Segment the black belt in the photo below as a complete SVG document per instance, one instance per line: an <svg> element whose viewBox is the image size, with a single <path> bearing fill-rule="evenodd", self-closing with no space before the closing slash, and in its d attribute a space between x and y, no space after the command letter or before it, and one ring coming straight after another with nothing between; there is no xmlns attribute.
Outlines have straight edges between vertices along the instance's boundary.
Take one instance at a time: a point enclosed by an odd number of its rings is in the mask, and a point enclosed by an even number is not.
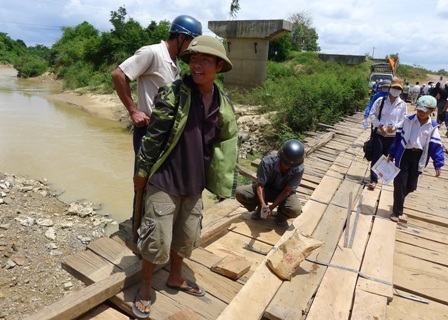
<svg viewBox="0 0 448 320"><path fill-rule="evenodd" d="M415 152L421 152L424 150L417 148L408 148L410 149L405 149L407 150Z"/></svg>

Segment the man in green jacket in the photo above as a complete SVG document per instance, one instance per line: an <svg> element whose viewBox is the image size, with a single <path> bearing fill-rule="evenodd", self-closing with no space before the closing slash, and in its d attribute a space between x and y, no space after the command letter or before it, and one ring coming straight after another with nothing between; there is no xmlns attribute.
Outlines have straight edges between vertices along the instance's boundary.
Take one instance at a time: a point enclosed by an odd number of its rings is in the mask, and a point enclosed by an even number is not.
<svg viewBox="0 0 448 320"><path fill-rule="evenodd" d="M137 161L137 173L134 178L134 186L137 191L145 188L145 212L142 218L137 245L142 257L142 282L134 300L133 311L137 317L144 318L149 316L151 295L152 275L156 264L164 264L170 261L170 272L166 284L168 288L197 296L203 296L206 290L182 276L182 266L183 258L188 258L200 239L202 212L202 193L205 187L220 198L233 197L236 187L236 172L238 131L234 110L228 97L214 82L217 73L231 71L232 65L221 42L215 38L208 36L199 36L192 41L189 46L180 56L183 61L189 64L190 74L160 89L155 101L147 132L143 138Z"/></svg>

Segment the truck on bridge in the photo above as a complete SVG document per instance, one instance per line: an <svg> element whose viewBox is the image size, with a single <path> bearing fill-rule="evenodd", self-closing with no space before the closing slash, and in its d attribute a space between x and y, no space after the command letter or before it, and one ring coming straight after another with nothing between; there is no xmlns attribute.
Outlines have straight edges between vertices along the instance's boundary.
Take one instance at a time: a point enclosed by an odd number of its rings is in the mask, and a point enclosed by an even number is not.
<svg viewBox="0 0 448 320"><path fill-rule="evenodd" d="M388 80L392 81L395 75L395 72L398 66L398 61L395 60L391 58L387 58L384 62L380 62L374 63L370 66L369 85L370 88L373 89L373 85L378 81L383 80Z"/></svg>

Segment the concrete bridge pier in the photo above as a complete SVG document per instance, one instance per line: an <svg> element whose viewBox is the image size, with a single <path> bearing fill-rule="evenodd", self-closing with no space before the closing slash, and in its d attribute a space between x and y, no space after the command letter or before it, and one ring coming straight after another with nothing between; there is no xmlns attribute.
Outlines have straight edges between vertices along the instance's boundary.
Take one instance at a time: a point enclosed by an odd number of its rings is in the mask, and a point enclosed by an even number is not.
<svg viewBox="0 0 448 320"><path fill-rule="evenodd" d="M227 87L248 88L252 88L261 84L266 78L266 71L269 45L269 41L282 36L292 30L292 23L285 20L237 20L233 21L208 21L208 28L216 34L226 40L227 46L227 55L232 62L234 67L230 72L224 74L224 81Z"/></svg>

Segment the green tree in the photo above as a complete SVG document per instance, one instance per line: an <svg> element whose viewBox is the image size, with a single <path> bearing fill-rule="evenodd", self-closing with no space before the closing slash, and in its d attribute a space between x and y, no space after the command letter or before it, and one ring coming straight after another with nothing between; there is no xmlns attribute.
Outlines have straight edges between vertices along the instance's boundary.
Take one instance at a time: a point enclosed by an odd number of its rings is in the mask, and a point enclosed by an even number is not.
<svg viewBox="0 0 448 320"><path fill-rule="evenodd" d="M86 21L84 22L74 27L62 27L63 35L52 47L50 53L50 63L57 69L61 67L69 67L85 59L85 45L93 38L99 38L99 31Z"/></svg>
<svg viewBox="0 0 448 320"><path fill-rule="evenodd" d="M268 57L268 59L273 61L280 62L285 61L288 57L289 52L290 52L292 47L291 38L290 34L286 34L279 38L273 40L269 42Z"/></svg>
<svg viewBox="0 0 448 320"><path fill-rule="evenodd" d="M300 12L292 14L289 18L293 25L291 36L291 42L297 47L293 48L299 51L307 51L316 52L321 50L317 43L318 37L316 30L312 26L312 18L309 12L305 11L300 11Z"/></svg>
<svg viewBox="0 0 448 320"><path fill-rule="evenodd" d="M230 17L235 18L237 14L240 9L239 1L237 0L232 0L230 7L230 11L229 13Z"/></svg>
<svg viewBox="0 0 448 320"><path fill-rule="evenodd" d="M116 50L124 52L128 55L132 54L139 48L143 46L148 44L150 39L148 34L138 22L132 18L127 19L126 17L127 13L125 7L121 7L116 11L112 11L110 21L114 28L111 32L112 37L115 39Z"/></svg>

